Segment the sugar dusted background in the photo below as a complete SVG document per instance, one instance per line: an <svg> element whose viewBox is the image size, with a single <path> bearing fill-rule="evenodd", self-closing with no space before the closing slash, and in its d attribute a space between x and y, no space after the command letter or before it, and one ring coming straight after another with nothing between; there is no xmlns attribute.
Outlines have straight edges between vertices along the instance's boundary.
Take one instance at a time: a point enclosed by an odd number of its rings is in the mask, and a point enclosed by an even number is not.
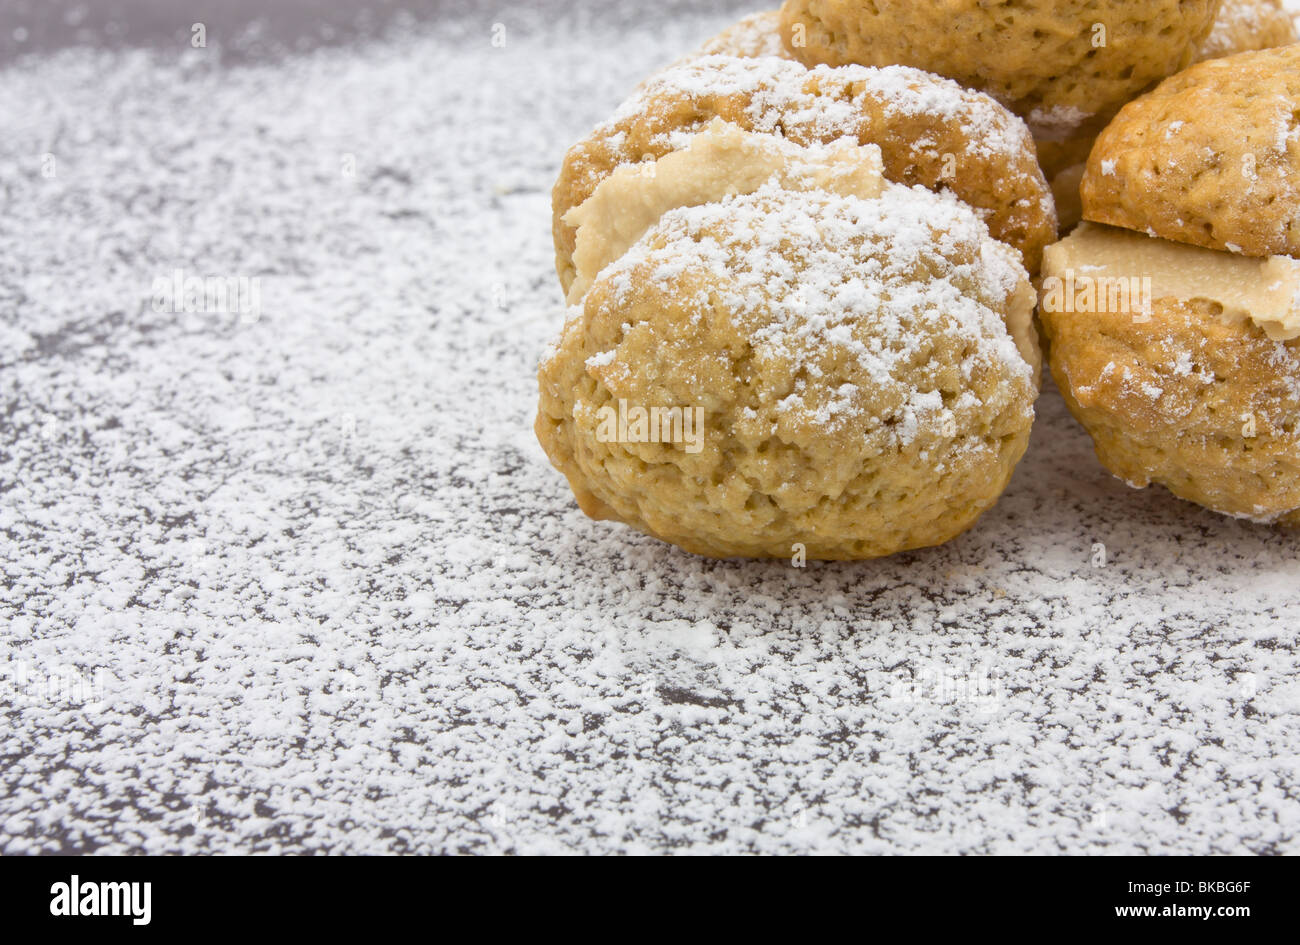
<svg viewBox="0 0 1300 945"><path fill-rule="evenodd" d="M1298 852L1300 794L1300 596L1294 536L1226 519L1108 477L1051 388L1042 397L1032 447L1002 502L969 534L942 548L853 565L709 562L583 515L531 436L537 356L564 316L549 241L549 189L563 152L641 79L751 7L693 4L469 4L282 2L258 25L242 0L207 19L207 48L192 48L187 5L148 0L49 4L26 0L0 10L0 185L0 712L0 852L634 852ZM154 281L189 276L257 280L257 313L158 311Z"/></svg>

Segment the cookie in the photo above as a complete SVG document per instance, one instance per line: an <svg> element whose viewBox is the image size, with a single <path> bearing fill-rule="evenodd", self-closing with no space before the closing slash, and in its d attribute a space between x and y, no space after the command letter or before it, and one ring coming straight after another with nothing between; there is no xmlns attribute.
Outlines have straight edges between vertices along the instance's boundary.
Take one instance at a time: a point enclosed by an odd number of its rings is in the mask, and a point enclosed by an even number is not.
<svg viewBox="0 0 1300 945"><path fill-rule="evenodd" d="M1255 256L1277 254L1300 255L1300 44L1202 62L1162 82L1155 90L1127 105L1101 135L1090 156L1081 186L1084 218L1203 247Z"/></svg>
<svg viewBox="0 0 1300 945"><path fill-rule="evenodd" d="M781 8L781 31L788 50L805 65L908 65L946 76L969 87L984 90L1025 118L1034 134L1077 129L1098 116L1106 117L1153 83L1187 66L1213 25L1221 0L1003 0L950 0L942 4L900 0L787 0Z"/></svg>
<svg viewBox="0 0 1300 945"><path fill-rule="evenodd" d="M1159 483L1178 496L1227 515L1300 526L1300 263L1289 257L1253 258L1164 240L1128 230L1085 223L1045 253L1039 318L1045 332L1053 376L1072 413L1091 435L1100 461L1114 474L1137 488Z"/></svg>
<svg viewBox="0 0 1300 945"><path fill-rule="evenodd" d="M567 152L552 195L557 271L566 294L577 276L572 260L576 228L564 222L565 214L588 199L599 183L622 165L659 158L682 145L714 118L721 118L746 130L779 135L799 145L824 144L847 138L881 147L885 176L892 181L951 191L979 213L994 237L1018 249L1031 270L1037 267L1043 246L1056 237L1056 223L1050 191L1037 164L1031 138L1022 122L992 99L935 76L905 67L874 69L862 67L804 69L800 64L776 59L711 56L662 72L619 108L615 115Z"/></svg>
<svg viewBox="0 0 1300 945"><path fill-rule="evenodd" d="M825 559L869 558L944 542L971 526L1002 492L1027 444L1035 403L1037 351L1031 325L1033 294L1017 252L992 238L971 209L950 196L889 183L876 198L784 189L772 181L753 193L668 211L619 259L602 270L541 362L537 436L554 464L565 474L583 511L594 518L616 520L701 555Z"/></svg>
<svg viewBox="0 0 1300 945"><path fill-rule="evenodd" d="M1284 8L1280 0L1224 0L1211 32L1198 50L1196 62L1233 55L1243 52L1265 49L1292 44L1297 41L1296 29L1291 16Z"/></svg>
<svg viewBox="0 0 1300 945"><path fill-rule="evenodd" d="M1084 165L1099 132L1106 125L1103 117L1080 125L1068 120L1063 127L1054 127L1046 120L1032 131L1041 169L1053 192L1059 228L1066 231L1081 219L1079 185ZM673 65L678 65L711 55L724 55L744 58L773 57L796 61L782 40L779 9L752 14L725 29ZM1219 55L1294 41L1279 39L1284 33L1266 8L1275 8L1280 0L1227 0L1210 40L1220 50ZM1289 19L1283 16L1286 34L1294 37ZM1204 45L1201 56L1210 58Z"/></svg>
<svg viewBox="0 0 1300 945"><path fill-rule="evenodd" d="M620 257L669 210L716 201L729 196L754 192L769 181L776 181L783 189L801 191L818 190L865 198L878 197L883 187L881 152L875 144L861 145L849 138L826 145L799 146L780 136L747 131L716 117L682 147L654 161L623 165L602 180L587 200L564 215L563 222L576 228L572 261L576 274L566 296L570 305L579 302L601 270Z"/></svg>

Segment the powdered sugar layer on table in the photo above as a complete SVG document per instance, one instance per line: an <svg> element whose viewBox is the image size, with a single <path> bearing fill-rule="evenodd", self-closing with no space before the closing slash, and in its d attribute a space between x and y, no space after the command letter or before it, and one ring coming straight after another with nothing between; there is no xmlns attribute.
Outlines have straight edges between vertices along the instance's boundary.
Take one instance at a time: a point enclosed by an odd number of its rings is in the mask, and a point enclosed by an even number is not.
<svg viewBox="0 0 1300 945"><path fill-rule="evenodd" d="M549 237L549 188L563 152L647 74L735 18L655 17L641 30L498 12L362 49L342 48L263 65L221 68L217 49L156 53L72 51L0 71L6 212L0 220L0 689L0 851L437 851L1298 852L1297 538L1128 488L1105 474L1052 390L1044 395L1031 448L1002 502L965 536L939 549L854 565L708 562L582 514L532 438L536 359L563 316ZM154 310L153 283L179 269L191 276L260 278L260 318ZM505 18L507 45L491 45L491 22Z"/></svg>

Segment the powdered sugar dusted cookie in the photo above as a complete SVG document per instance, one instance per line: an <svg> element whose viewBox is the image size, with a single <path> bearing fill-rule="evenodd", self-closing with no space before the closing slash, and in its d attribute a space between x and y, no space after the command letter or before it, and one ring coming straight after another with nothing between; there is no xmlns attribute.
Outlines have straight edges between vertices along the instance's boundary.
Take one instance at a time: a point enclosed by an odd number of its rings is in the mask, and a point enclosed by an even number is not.
<svg viewBox="0 0 1300 945"><path fill-rule="evenodd" d="M793 55L806 64L910 65L953 78L964 85L985 90L1026 118L1035 135L1052 128L1060 139L1078 136L1089 119L1109 115L1152 83L1187 66L1214 23L1220 0L1007 0L993 4L982 0L951 0L942 4L900 0L786 0L781 10L783 40Z"/></svg>
<svg viewBox="0 0 1300 945"><path fill-rule="evenodd" d="M1200 63L1125 107L1098 141L1087 164L1081 191L1085 224L1045 251L1040 319L1049 342L1052 371L1070 409L1092 435L1098 456L1108 469L1137 487L1159 482L1177 495L1228 515L1300 526L1300 260L1300 47L1291 46Z"/></svg>
<svg viewBox="0 0 1300 945"><path fill-rule="evenodd" d="M832 193L869 198L879 196L883 186L880 150L875 144L861 145L848 138L826 145L799 146L780 136L747 131L716 117L682 147L654 161L622 165L600 182L588 199L565 214L563 223L576 228L572 260L576 274L567 296L569 303L578 303L600 271L617 259L670 209L719 201L730 195L752 193L769 181L794 191L823 190Z"/></svg>
<svg viewBox="0 0 1300 945"><path fill-rule="evenodd" d="M1197 53L1197 61L1224 57L1243 52L1282 46L1296 42L1297 34L1289 14L1283 9L1279 0L1225 0L1212 31ZM1080 183L1086 161L1101 129L1100 125L1061 137L1045 127L1035 130L1035 141L1041 166L1051 184L1061 227L1065 231L1081 219Z"/></svg>
<svg viewBox="0 0 1300 945"><path fill-rule="evenodd" d="M541 363L537 434L554 464L566 475L583 510L592 517L621 521L693 552L714 556L865 558L943 542L966 529L997 500L1027 444L1036 393L1037 348L1030 321L1034 295L1015 250L994 240L972 211L954 198L890 184L875 198L786 189L771 182L752 194L669 210L616 262L602 270Z"/></svg>
<svg viewBox="0 0 1300 945"><path fill-rule="evenodd" d="M615 115L567 153L553 193L554 227L558 274L567 293L576 275L572 260L576 228L564 221L565 214L588 199L598 184L620 166L660 157L680 147L716 116L747 131L779 135L799 145L827 144L844 138L880 146L886 179L952 192L978 212L994 237L1018 249L1031 269L1036 268L1043 247L1055 237L1055 217L1050 192L1037 163L1025 124L992 99L935 76L903 67L876 69L861 67L807 69L796 63L776 59L711 56L663 72L619 108Z"/></svg>
<svg viewBox="0 0 1300 945"><path fill-rule="evenodd" d="M1278 254L1300 255L1300 44L1203 62L1165 81L1152 92L1127 105L1102 134L1090 156L1081 187L1084 219L1152 233L1167 239L1255 256Z"/></svg>
<svg viewBox="0 0 1300 945"><path fill-rule="evenodd" d="M1265 49L1292 44L1297 41L1297 32L1290 13L1284 8L1280 0L1224 0L1211 32L1199 49L1195 60L1200 61L1234 55L1243 52Z"/></svg>
<svg viewBox="0 0 1300 945"><path fill-rule="evenodd" d="M1181 497L1223 513L1258 521L1300 525L1300 262L1284 256L1259 259L1154 238L1136 232L1084 223L1065 240L1045 251L1040 319L1048 339L1052 372L1071 411L1092 436L1099 459L1112 473L1139 488L1157 482Z"/></svg>

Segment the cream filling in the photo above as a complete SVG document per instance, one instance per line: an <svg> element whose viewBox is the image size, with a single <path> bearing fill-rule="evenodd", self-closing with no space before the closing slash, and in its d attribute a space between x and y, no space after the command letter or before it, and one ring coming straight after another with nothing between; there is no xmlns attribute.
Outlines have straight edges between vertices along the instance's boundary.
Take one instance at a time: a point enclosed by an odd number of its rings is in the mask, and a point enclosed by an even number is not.
<svg viewBox="0 0 1300 945"><path fill-rule="evenodd" d="M1033 325L1033 319L1037 298L1033 285L1027 280L1020 281L1008 300L1008 309L1005 321L1008 332L1024 360L1032 369L1036 386L1041 384L1042 353L1039 345L1037 333ZM1017 252L1014 259L1017 264L1021 261Z"/></svg>
<svg viewBox="0 0 1300 945"><path fill-rule="evenodd" d="M687 146L653 161L621 166L598 185L588 200L564 214L563 221L577 230L573 262L577 273L566 300L572 305L581 300L601 270L620 257L669 210L719 201L728 196L752 193L775 177L783 188L796 191L821 190L840 195L870 199L880 196L884 186L880 150L876 144L859 145L849 139L826 146L802 147L772 135L748 132L717 117L691 138Z"/></svg>
<svg viewBox="0 0 1300 945"><path fill-rule="evenodd" d="M1223 317L1230 322L1252 321L1274 340L1285 341L1300 337L1300 261L1288 256L1250 257L1166 240L1133 231L1086 222L1079 225L1069 236L1045 250L1042 271L1042 305L1047 312L1129 311L1139 316L1157 299L1172 298L1186 302L1202 300L1220 305Z"/></svg>

